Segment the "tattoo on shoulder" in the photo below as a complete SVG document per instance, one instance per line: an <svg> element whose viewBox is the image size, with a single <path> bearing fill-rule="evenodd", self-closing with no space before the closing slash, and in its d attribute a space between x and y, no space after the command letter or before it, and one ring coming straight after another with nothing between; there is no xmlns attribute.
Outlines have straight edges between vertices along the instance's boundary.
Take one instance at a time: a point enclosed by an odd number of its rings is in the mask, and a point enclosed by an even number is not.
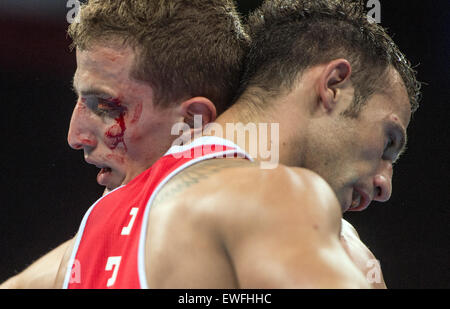
<svg viewBox="0 0 450 309"><path fill-rule="evenodd" d="M199 163L187 168L175 176L167 183L157 195L153 203L155 205L165 201L168 197L172 197L195 184L206 179L215 174L226 169L239 168L249 168L257 166L256 164L244 159L212 159L214 160L209 160Z"/></svg>

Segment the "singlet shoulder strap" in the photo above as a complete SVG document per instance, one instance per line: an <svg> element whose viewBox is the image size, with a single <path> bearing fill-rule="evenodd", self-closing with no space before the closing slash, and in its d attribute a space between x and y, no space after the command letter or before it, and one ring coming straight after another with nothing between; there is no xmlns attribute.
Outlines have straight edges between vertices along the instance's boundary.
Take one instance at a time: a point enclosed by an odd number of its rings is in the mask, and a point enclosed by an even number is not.
<svg viewBox="0 0 450 309"><path fill-rule="evenodd" d="M253 162L255 160L243 150L239 146L232 142L223 138L218 137L214 136L203 136L196 139L189 144L181 146L173 146L166 152L165 156L186 151L195 147L203 145L220 145L228 147L233 148L240 154L244 154L247 159Z"/></svg>
<svg viewBox="0 0 450 309"><path fill-rule="evenodd" d="M146 234L150 210L153 202L156 196L166 183L176 175L185 169L200 162L216 158L224 158L234 154L253 162L254 160L250 156L234 143L228 140L222 138L209 136L205 136L197 139L188 145L178 146L172 146L165 155L166 156L188 151L196 147L199 147L207 145L218 145L227 147L223 151L211 153L194 158L186 162L174 170L161 181L157 187L156 187L147 203L141 227L138 257L138 269L140 284L141 288L147 289L148 285L146 277L145 262L145 254Z"/></svg>

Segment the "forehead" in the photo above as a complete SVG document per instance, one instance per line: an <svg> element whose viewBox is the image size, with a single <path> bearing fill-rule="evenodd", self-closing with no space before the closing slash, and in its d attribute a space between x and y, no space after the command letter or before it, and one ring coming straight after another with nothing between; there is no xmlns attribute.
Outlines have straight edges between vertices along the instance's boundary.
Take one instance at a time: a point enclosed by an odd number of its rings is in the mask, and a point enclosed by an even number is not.
<svg viewBox="0 0 450 309"><path fill-rule="evenodd" d="M399 73L395 69L391 68L387 73L384 86L376 92L368 102L366 108L373 118L376 114L381 117L390 117L395 119L400 122L405 129L408 127L411 116L411 105L407 91L403 81Z"/></svg>
<svg viewBox="0 0 450 309"><path fill-rule="evenodd" d="M131 71L135 60L135 53L131 48L121 45L112 45L108 46L102 45L95 45L85 50L77 49L76 53L77 63L77 69L74 78L74 83L77 88L84 88L88 86L87 84L97 83L99 87L109 85L113 87L129 80Z"/></svg>

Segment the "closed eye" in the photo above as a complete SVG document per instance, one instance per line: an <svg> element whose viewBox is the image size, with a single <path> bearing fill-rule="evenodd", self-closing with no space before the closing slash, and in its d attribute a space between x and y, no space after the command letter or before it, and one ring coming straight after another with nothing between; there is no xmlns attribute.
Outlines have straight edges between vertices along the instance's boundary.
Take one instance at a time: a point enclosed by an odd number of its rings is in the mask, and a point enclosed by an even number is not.
<svg viewBox="0 0 450 309"><path fill-rule="evenodd" d="M395 161L394 160L394 156L395 156L394 152L395 140L391 135L388 135L386 140L385 145L383 152L382 158L385 160Z"/></svg>
<svg viewBox="0 0 450 309"><path fill-rule="evenodd" d="M393 163L396 163L400 157L406 150L406 145L407 141L405 132L400 126L394 125L394 128L387 134L387 138L383 154L383 160L389 160Z"/></svg>
<svg viewBox="0 0 450 309"><path fill-rule="evenodd" d="M386 152L391 148L394 146L394 141L392 137L388 137L388 138L384 151Z"/></svg>

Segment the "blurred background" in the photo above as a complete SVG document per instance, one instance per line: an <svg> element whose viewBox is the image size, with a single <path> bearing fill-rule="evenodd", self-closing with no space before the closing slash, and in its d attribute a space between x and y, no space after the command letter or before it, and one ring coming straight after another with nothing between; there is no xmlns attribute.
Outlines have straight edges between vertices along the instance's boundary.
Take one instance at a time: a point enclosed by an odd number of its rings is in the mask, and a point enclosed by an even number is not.
<svg viewBox="0 0 450 309"><path fill-rule="evenodd" d="M42 255L75 235L85 211L104 191L95 181L98 170L84 162L82 153L70 149L65 139L71 115L76 99L71 89L71 80L76 67L75 56L68 48L70 42L66 36L68 7L66 0L0 0L0 88L2 144L0 218L0 282L20 271ZM419 72L419 78L424 84L422 105L410 125L408 150L397 165L393 182L394 192L390 202L382 204L376 203L365 212L344 215L357 229L361 238L380 260L387 285L391 288L450 288L450 248L449 159L449 136L450 10L449 0L420 1L404 0L381 0L381 24L388 28L394 39ZM243 15L259 5L261 1L242 0L237 3Z"/></svg>

